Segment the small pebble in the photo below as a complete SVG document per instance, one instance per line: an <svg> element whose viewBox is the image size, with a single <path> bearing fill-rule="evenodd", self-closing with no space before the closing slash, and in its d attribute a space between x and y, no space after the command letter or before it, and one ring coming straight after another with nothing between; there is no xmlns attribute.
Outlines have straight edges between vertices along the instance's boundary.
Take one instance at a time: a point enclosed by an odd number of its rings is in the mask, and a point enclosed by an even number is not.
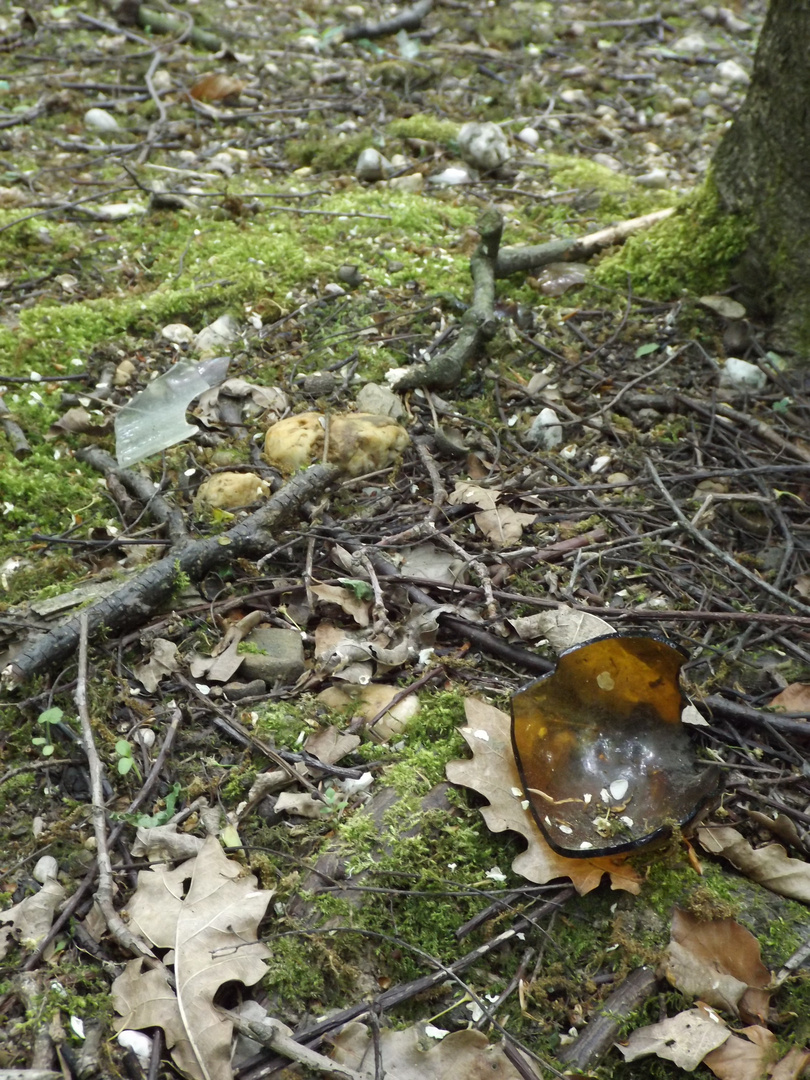
<svg viewBox="0 0 810 1080"><path fill-rule="evenodd" d="M91 108L84 113L84 123L87 128L100 132L111 132L119 130L119 126L118 122L114 116L105 110L100 108Z"/></svg>

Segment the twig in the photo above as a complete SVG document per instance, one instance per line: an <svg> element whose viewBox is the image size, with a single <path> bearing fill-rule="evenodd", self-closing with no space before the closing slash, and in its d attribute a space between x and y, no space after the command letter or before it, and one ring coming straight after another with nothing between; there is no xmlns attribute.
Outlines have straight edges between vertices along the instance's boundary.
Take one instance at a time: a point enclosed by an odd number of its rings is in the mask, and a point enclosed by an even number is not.
<svg viewBox="0 0 810 1080"><path fill-rule="evenodd" d="M31 454L32 450L23 431L6 406L2 396L0 396L0 422L11 445L14 456L19 460L23 460Z"/></svg>
<svg viewBox="0 0 810 1080"><path fill-rule="evenodd" d="M239 1033L258 1042L263 1046L313 1071L336 1077L344 1077L348 1080L367 1080L366 1074L337 1063L331 1059L297 1042L288 1032L284 1025L273 1019L250 1021L232 1011L220 1009L220 1013L227 1017Z"/></svg>
<svg viewBox="0 0 810 1080"><path fill-rule="evenodd" d="M341 30L340 38L345 41L349 41L364 38L370 39L395 34L401 31L413 31L419 29L424 18L430 11L433 5L433 0L420 0L410 7L404 9L391 18L374 23L359 23Z"/></svg>
<svg viewBox="0 0 810 1080"><path fill-rule="evenodd" d="M397 393L418 387L449 389L457 385L467 364L474 358L481 346L492 338L497 328L494 311L495 289L495 267L503 226L503 217L497 209L490 209L484 213L478 223L481 240L470 262L473 285L473 302L461 318L457 338L447 350L432 358L427 364L414 366L392 387Z"/></svg>
<svg viewBox="0 0 810 1080"><path fill-rule="evenodd" d="M96 748L87 702L88 628L86 611L79 615L80 629L78 679L75 696L81 726L83 743L88 762L90 777L92 816L97 853L98 885L94 898L110 932L122 948L142 957L158 962L152 949L126 925L120 915L115 911L113 903L113 876L108 844L106 815L104 802L102 765Z"/></svg>
<svg viewBox="0 0 810 1080"><path fill-rule="evenodd" d="M717 546L695 527L683 513L663 483L650 458L645 458L648 473L682 527L689 535L734 571L788 607L793 607L810 616L810 606L805 605L764 580L742 565L730 555Z"/></svg>
<svg viewBox="0 0 810 1080"><path fill-rule="evenodd" d="M573 1042L559 1051L557 1055L558 1059L578 1072L588 1072L604 1058L618 1037L623 1019L636 1010L655 993L658 982L655 970L649 967L642 967L632 972L624 981L606 1000L596 1015Z"/></svg>
<svg viewBox="0 0 810 1080"><path fill-rule="evenodd" d="M323 492L336 474L334 466L314 466L293 478L260 509L225 533L189 543L178 552L166 555L115 592L85 608L90 635L96 634L103 625L109 632L118 633L141 626L162 604L169 602L178 582L184 576L198 582L215 566L260 554L272 545L274 532L307 501ZM80 626L78 617L73 617L33 641L2 673L2 681L13 686L75 654L79 643Z"/></svg>
<svg viewBox="0 0 810 1080"><path fill-rule="evenodd" d="M499 251L495 267L495 276L501 278L522 272L526 272L557 261L572 261L578 258L587 258L602 248L622 243L632 233L648 228L669 217L674 213L674 208L666 208L643 216L627 220L617 225L574 239L555 240L541 245L522 247L507 247Z"/></svg>

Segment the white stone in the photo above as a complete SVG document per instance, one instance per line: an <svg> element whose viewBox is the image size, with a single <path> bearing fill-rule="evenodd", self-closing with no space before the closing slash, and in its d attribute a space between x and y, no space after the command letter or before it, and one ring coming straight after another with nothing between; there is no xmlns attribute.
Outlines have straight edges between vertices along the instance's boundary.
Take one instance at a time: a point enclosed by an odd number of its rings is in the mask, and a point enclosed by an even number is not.
<svg viewBox="0 0 810 1080"><path fill-rule="evenodd" d="M449 166L440 173L429 177L431 183L447 186L451 186L462 185L472 183L475 179L469 169L463 166Z"/></svg>
<svg viewBox="0 0 810 1080"><path fill-rule="evenodd" d="M418 194L424 189L424 177L419 173L412 173L401 176L391 178L388 182L388 187L392 190L412 194Z"/></svg>
<svg viewBox="0 0 810 1080"><path fill-rule="evenodd" d="M114 116L105 110L100 108L91 108L86 111L84 115L84 123L86 128L101 132L110 132L119 130L119 126L118 122Z"/></svg>
<svg viewBox="0 0 810 1080"><path fill-rule="evenodd" d="M461 156L474 167L483 171L491 171L501 166L510 158L511 152L507 139L502 129L494 122L468 122L463 125L458 136L458 143Z"/></svg>
<svg viewBox="0 0 810 1080"><path fill-rule="evenodd" d="M222 348L231 344L236 340L239 330L239 323L232 315L223 315L201 330L194 340L194 347L199 354L216 353Z"/></svg>
<svg viewBox="0 0 810 1080"><path fill-rule="evenodd" d="M622 168L621 162L613 156L606 153L598 153L592 156L592 161L597 164L614 172L621 172Z"/></svg>
<svg viewBox="0 0 810 1080"><path fill-rule="evenodd" d="M668 187L669 179L666 170L658 168L654 168L648 172L637 177L636 182L641 186L653 189L658 189Z"/></svg>
<svg viewBox="0 0 810 1080"><path fill-rule="evenodd" d="M677 41L672 46L672 50L677 53L688 55L698 55L707 51L708 47L706 40L700 33L694 32L686 35Z"/></svg>
<svg viewBox="0 0 810 1080"><path fill-rule="evenodd" d="M723 82L732 85L748 85L750 82L750 77L747 71L738 63L732 59L718 63L715 70L718 78Z"/></svg>
<svg viewBox="0 0 810 1080"><path fill-rule="evenodd" d="M38 860L33 869L32 873L33 879L42 884L51 879L56 879L58 871L58 864L56 859L50 855L44 855Z"/></svg>
<svg viewBox="0 0 810 1080"><path fill-rule="evenodd" d="M763 389L767 382L767 376L758 366L737 358L727 358L720 377L720 386L730 388L758 391Z"/></svg>
<svg viewBox="0 0 810 1080"><path fill-rule="evenodd" d="M366 148L360 152L355 170L355 174L358 179L369 182L383 179L391 169L390 163L380 151L374 148Z"/></svg>
<svg viewBox="0 0 810 1080"><path fill-rule="evenodd" d="M172 323L163 327L161 331L161 337L170 342L179 345L184 344L188 344L193 340L195 335L193 329L185 324L179 323Z"/></svg>
<svg viewBox="0 0 810 1080"><path fill-rule="evenodd" d="M526 437L526 442L531 445L536 445L543 449L550 450L554 449L561 445L563 438L563 431L556 413L553 409L547 407L542 409L531 425Z"/></svg>
<svg viewBox="0 0 810 1080"><path fill-rule="evenodd" d="M540 136L536 129L526 126L517 134L517 139L534 150L539 144Z"/></svg>

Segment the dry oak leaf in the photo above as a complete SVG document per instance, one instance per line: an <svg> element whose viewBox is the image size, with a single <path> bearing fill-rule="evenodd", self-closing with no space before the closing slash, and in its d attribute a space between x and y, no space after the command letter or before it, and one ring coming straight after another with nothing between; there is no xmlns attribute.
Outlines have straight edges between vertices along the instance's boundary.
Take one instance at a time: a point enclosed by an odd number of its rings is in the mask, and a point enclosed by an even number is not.
<svg viewBox="0 0 810 1080"><path fill-rule="evenodd" d="M673 1062L684 1071L691 1071L729 1038L730 1032L720 1017L707 1007L696 1007L654 1024L634 1030L626 1044L615 1044L627 1062L652 1054Z"/></svg>
<svg viewBox="0 0 810 1080"><path fill-rule="evenodd" d="M197 100L206 102L231 101L235 102L248 84L243 80L221 73L209 73L201 78L189 91L191 97Z"/></svg>
<svg viewBox="0 0 810 1080"><path fill-rule="evenodd" d="M743 1028L739 1034L733 1034L719 1047L706 1055L702 1062L721 1080L761 1080L766 1066L776 1041L775 1035L766 1028L759 1025ZM746 1039L739 1036L745 1035Z"/></svg>
<svg viewBox="0 0 810 1080"><path fill-rule="evenodd" d="M790 858L782 846L774 843L755 850L739 832L730 827L704 828L698 830L699 842L708 853L724 858L754 881L776 893L801 902L810 903L810 865L803 860Z"/></svg>
<svg viewBox="0 0 810 1080"><path fill-rule="evenodd" d="M785 712L793 712L806 713L810 712L810 683L791 683L771 700L769 707L781 710Z"/></svg>
<svg viewBox="0 0 810 1080"><path fill-rule="evenodd" d="M55 877L48 877L38 892L25 898L20 902L7 910L0 912L0 958L5 957L11 942L17 942L26 947L35 947L50 931L56 910L63 901L65 893L63 887Z"/></svg>
<svg viewBox="0 0 810 1080"><path fill-rule="evenodd" d="M483 1032L472 1029L457 1031L447 1035L438 1042L425 1032L425 1024L417 1024L400 1031L385 1029L380 1032L379 1045L384 1073L399 1080L447 1080L452 1077L462 1077L466 1080L519 1080L521 1075L506 1057L500 1044L491 1045ZM343 1027L334 1040L333 1060L338 1064L355 1069L370 1080L376 1076L374 1046L367 1026L357 1021Z"/></svg>
<svg viewBox="0 0 810 1080"><path fill-rule="evenodd" d="M165 963L173 965L177 990L176 996L158 970L141 971L142 960L131 961L113 984L113 1002L120 1016L115 1029L162 1027L176 1067L192 1080L231 1080L232 1022L215 1007L213 998L222 984L234 981L253 986L267 970L263 960L270 952L257 938L257 929L273 893L257 889L257 880L240 865L226 857L216 837L208 837L197 856L172 870L152 870L139 873L138 887L128 907L131 926L158 949L166 950Z"/></svg>
<svg viewBox="0 0 810 1080"><path fill-rule="evenodd" d="M534 523L536 515L517 512L508 507L497 507L490 510L483 511L474 515L475 523L483 534L497 547L505 547L512 546L520 540L524 528Z"/></svg>
<svg viewBox="0 0 810 1080"><path fill-rule="evenodd" d="M587 642L599 637L615 634L614 628L604 620L591 614L577 610L567 605L561 605L555 609L507 620L522 639L532 641L544 637L559 652Z"/></svg>
<svg viewBox="0 0 810 1080"><path fill-rule="evenodd" d="M466 699L465 707L468 726L460 729L473 753L473 759L448 762L445 773L451 782L472 788L489 800L489 805L480 809L487 826L493 833L511 830L524 836L529 846L512 862L512 871L532 882L543 884L558 878L569 878L579 893L584 894L598 887L604 874L610 874L611 888L637 894L641 886L640 876L621 856L586 859L571 859L558 855L547 844L526 803L511 743L511 720L507 714L477 699Z"/></svg>
<svg viewBox="0 0 810 1080"><path fill-rule="evenodd" d="M767 1020L770 995L766 988L771 980L771 974L761 959L759 942L748 930L731 918L702 921L684 910L675 907L671 929L671 938L664 965L666 977L671 984L688 996L698 998L710 1005L740 1016L748 1023Z"/></svg>

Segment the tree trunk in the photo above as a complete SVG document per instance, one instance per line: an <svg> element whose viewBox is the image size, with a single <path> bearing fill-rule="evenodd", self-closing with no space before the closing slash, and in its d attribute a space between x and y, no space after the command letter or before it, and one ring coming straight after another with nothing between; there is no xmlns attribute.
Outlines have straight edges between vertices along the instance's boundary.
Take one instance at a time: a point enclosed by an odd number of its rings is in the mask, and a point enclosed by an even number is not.
<svg viewBox="0 0 810 1080"><path fill-rule="evenodd" d="M715 154L713 165L715 182L722 202L729 211L745 214L751 220L752 230L748 248L738 268L741 298L752 314L773 318L791 344L810 348L810 0L771 0L754 62L754 71L747 97Z"/></svg>

